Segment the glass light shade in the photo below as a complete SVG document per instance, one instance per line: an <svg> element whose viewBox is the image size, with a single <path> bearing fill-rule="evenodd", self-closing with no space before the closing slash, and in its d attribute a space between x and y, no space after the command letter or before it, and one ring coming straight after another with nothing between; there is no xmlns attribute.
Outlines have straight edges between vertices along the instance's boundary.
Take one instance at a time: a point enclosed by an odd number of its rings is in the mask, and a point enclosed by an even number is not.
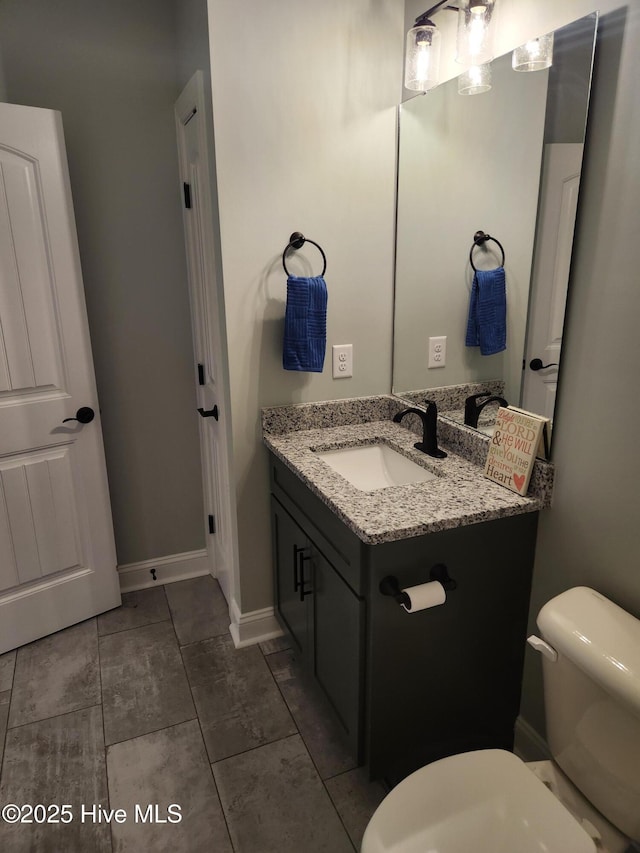
<svg viewBox="0 0 640 853"><path fill-rule="evenodd" d="M440 48L441 34L434 25L429 24L414 27L408 31L407 35L405 69L405 88L415 91L427 91L438 85L439 79Z"/></svg>
<svg viewBox="0 0 640 853"><path fill-rule="evenodd" d="M456 61L466 66L478 66L491 61L494 57L494 28L493 24L495 0L460 0L458 10L457 49Z"/></svg>
<svg viewBox="0 0 640 853"><path fill-rule="evenodd" d="M512 66L515 71L533 71L542 70L551 66L553 59L554 33L551 33L532 40L514 50L512 56Z"/></svg>
<svg viewBox="0 0 640 853"><path fill-rule="evenodd" d="M491 89L491 64L487 63L479 66L473 66L461 74L458 78L458 93L462 95L472 95L484 93Z"/></svg>

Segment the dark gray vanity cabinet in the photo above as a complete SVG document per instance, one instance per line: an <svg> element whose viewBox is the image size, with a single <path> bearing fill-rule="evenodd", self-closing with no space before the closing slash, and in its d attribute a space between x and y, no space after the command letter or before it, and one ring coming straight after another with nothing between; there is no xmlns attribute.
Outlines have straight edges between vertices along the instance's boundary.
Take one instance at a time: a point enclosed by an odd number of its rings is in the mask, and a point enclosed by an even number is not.
<svg viewBox="0 0 640 853"><path fill-rule="evenodd" d="M512 749L515 720L518 715L537 520L537 513L522 514L389 543L366 545L279 460L270 456L276 611L283 627L291 634L301 660L328 696L355 756L368 767L371 778L385 778L393 784L422 765L457 752L494 747ZM456 583L444 605L409 614L380 590L380 581L391 574L403 588L429 581L431 568L443 563Z"/></svg>

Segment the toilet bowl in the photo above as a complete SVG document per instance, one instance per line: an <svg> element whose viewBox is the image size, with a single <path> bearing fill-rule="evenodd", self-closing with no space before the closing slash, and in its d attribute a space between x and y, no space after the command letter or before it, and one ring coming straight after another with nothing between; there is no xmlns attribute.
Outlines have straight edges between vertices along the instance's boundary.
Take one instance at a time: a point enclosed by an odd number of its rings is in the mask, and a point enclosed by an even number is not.
<svg viewBox="0 0 640 853"><path fill-rule="evenodd" d="M506 750L487 749L450 756L419 769L394 788L376 810L365 831L360 853L623 853L640 849L632 840L640 838L640 622L591 588L579 587L564 592L543 606L537 621L544 639L530 637L533 646L544 653L543 666L548 743L554 760L527 764Z"/></svg>
<svg viewBox="0 0 640 853"><path fill-rule="evenodd" d="M503 750L487 749L448 757L420 769L409 776L393 789L380 806L366 829L360 853L552 853L597 853L596 845L588 833L540 780L513 754Z"/></svg>

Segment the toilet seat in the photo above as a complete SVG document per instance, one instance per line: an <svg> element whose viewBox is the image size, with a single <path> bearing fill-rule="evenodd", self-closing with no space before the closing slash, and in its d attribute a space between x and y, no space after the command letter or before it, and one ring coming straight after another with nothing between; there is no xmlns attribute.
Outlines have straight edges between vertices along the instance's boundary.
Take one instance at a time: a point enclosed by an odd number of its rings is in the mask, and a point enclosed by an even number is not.
<svg viewBox="0 0 640 853"><path fill-rule="evenodd" d="M364 834L360 853L514 853L596 853L595 844L583 828L516 755L503 750L489 749L455 755L430 764L413 773L392 790L375 812Z"/></svg>

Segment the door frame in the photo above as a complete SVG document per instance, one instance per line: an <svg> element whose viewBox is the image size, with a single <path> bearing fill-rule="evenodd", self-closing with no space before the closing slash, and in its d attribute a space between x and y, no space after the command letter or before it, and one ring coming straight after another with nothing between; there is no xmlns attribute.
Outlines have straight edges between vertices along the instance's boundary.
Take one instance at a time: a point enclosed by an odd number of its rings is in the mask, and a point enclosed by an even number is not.
<svg viewBox="0 0 640 853"><path fill-rule="evenodd" d="M215 304L216 322L213 329L212 347L221 378L220 389L222 396L220 422L223 440L220 457L222 464L218 475L222 483L221 498L226 499L228 516L230 520L229 541L230 570L229 575L229 596L228 603L231 622L235 622L234 609L238 609L237 600L239 589L239 562L235 481L233 475L233 465L230 393L223 294L221 277L219 223L214 202L215 192L211 176L215 171L212 141L209 137L210 111L206 109L204 75L199 69L193 75L177 99L174 109L179 160L178 169L181 184L183 180L181 167L182 157L182 144L181 129L195 110L205 119L198 123L199 150L206 153L200 165L202 177L202 191L199 197L199 209L203 225L202 232L205 237L202 244L203 264L203 277ZM201 445L200 451L203 474L203 493L207 494L205 479L211 473L205 469L205 460L211 460L210 454L205 454ZM211 549L207 547L207 560L209 572L213 577L217 577ZM206 506L203 521L206 538L210 535L206 519L207 511ZM196 333L192 315L192 332L195 358ZM194 362L194 381L196 381L196 366Z"/></svg>

